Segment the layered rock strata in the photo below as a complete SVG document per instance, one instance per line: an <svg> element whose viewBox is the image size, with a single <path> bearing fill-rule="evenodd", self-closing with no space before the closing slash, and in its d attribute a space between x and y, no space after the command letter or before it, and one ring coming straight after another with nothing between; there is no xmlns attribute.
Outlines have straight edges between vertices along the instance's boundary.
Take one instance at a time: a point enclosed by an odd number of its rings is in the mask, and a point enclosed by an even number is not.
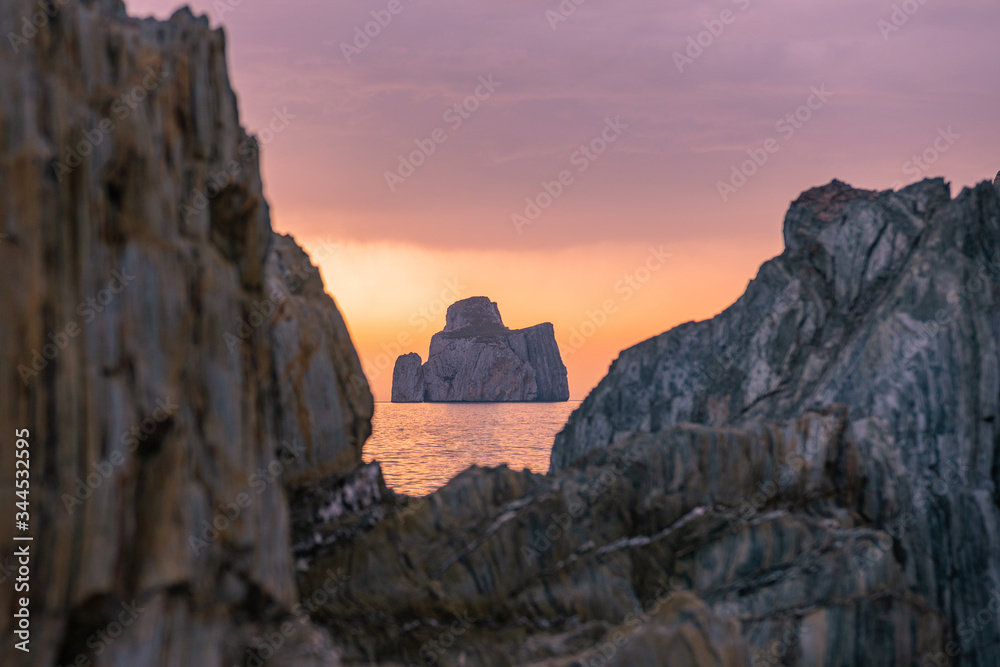
<svg viewBox="0 0 1000 667"><path fill-rule="evenodd" d="M343 586L318 614L342 646L345 663L362 665L371 657L387 663L502 666L637 665L914 665L943 649L948 628L944 614L908 587L903 566L892 550L892 535L876 525L893 510L897 488L880 484L900 470L888 451L867 452L859 448L842 406L793 421L738 429L687 425L651 434L637 433L609 447L594 449L552 477L505 469L469 469L427 499L396 499L367 507L351 522L368 528L345 533L341 514L331 522L324 545L310 552L303 588L316 587L328 571L343 572Z"/></svg>
<svg viewBox="0 0 1000 667"><path fill-rule="evenodd" d="M952 197L942 180L929 180L897 192L864 192L838 182L803 193L785 217L786 252L764 265L742 299L711 321L685 324L624 352L556 439L549 476L472 468L426 499L389 499L362 512L368 527L316 547L305 559L307 588L323 569L337 568L349 574L341 595L322 612L349 663L370 654L392 663L433 659L444 665L727 664L836 665L1000 665L1000 542L997 414L1000 410L1000 192L987 182ZM677 604L686 610L669 622L659 613ZM362 610L378 604L384 612L359 619Z"/></svg>
<svg viewBox="0 0 1000 667"><path fill-rule="evenodd" d="M329 665L337 662L337 649L304 612L295 578L288 493L317 479L352 475L371 427L372 399L345 325L310 261L290 238L273 235L261 187L257 142L241 128L225 64L225 35L183 9L166 22L130 19L119 1L57 2L48 7L18 0L0 4L0 155L0 280L7 287L0 308L0 430L6 434L0 464L0 498L14 500L14 430L27 430L30 455L30 530L15 531L13 510L0 514L0 556L5 583L0 588L0 665L233 665L269 650L265 637L285 637L272 665ZM16 593L11 581L15 534L32 534L30 591ZM21 595L30 597L30 654L15 648L13 610Z"/></svg>
<svg viewBox="0 0 1000 667"><path fill-rule="evenodd" d="M880 452L897 462L895 473L876 481L895 497L890 505L865 511L881 527L895 527L890 550L905 574L908 589L923 596L947 618L956 640L950 659L964 665L1000 665L1000 609L990 611L1000 591L1000 431L1000 207L999 186L984 182L952 199L946 182L935 178L895 192L862 191L837 182L805 192L792 205L784 221L785 252L763 265L738 302L710 321L685 324L622 352L607 375L574 413L555 441L550 470L561 471L581 456L641 432L656 433L686 422L720 426L786 419L818 406L846 405L859 448L867 452Z"/></svg>
<svg viewBox="0 0 1000 667"><path fill-rule="evenodd" d="M11 287L0 305L0 432L23 434L30 456L30 527L16 530L13 511L0 514L0 663L15 665L545 665L993 665L1000 664L1000 514L997 417L1000 410L1000 197L986 182L952 199L944 181L926 181L896 193L859 191L837 182L802 194L785 217L785 253L764 265L740 301L712 321L684 325L624 352L556 440L550 475L473 467L425 499L400 496L386 488L377 464L361 464L361 447L370 430L372 400L344 322L310 261L290 238L273 235L261 189L257 144L241 130L225 67L223 34L182 10L166 22L130 19L117 1L55 3L29 31L39 6L18 0L0 6L0 30L11 46L0 55L0 282ZM401 362L408 392L431 383L433 396L460 396L477 375L458 366L479 345L484 368L512 369L514 380L491 380L496 396L560 396L566 377L550 330L530 335L504 328L495 305L483 298L455 309L431 346L437 365ZM16 649L13 539L31 534L30 654ZM14 499L15 458L0 456L0 496Z"/></svg>
<svg viewBox="0 0 1000 667"><path fill-rule="evenodd" d="M473 297L452 304L447 311L445 328L432 336L428 361L422 364L419 355L412 353L400 356L393 368L392 402L481 402L522 401L556 402L569 400L567 375L551 324L545 323L519 330L510 330L503 323L496 303L485 297Z"/></svg>

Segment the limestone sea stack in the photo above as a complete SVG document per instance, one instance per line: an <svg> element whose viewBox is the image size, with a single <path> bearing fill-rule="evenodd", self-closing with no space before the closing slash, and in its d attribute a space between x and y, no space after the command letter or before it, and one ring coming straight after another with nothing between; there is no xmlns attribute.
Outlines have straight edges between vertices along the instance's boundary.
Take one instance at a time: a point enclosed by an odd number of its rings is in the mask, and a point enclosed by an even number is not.
<svg viewBox="0 0 1000 667"><path fill-rule="evenodd" d="M562 361L551 323L544 323L523 329L512 330L504 325L496 303L483 295L456 302L448 308L445 328L432 336L428 361L422 364L419 354L411 353L398 357L393 371L392 402L559 402L569 400L567 372Z"/></svg>

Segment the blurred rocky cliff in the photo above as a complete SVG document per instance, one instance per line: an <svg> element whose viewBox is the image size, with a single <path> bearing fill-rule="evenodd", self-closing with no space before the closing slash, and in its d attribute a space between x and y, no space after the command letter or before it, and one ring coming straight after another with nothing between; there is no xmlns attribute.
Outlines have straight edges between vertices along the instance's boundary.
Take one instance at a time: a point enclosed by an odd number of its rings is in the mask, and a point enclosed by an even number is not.
<svg viewBox="0 0 1000 667"><path fill-rule="evenodd" d="M242 131L226 71L224 34L183 10L165 22L132 19L112 0L39 5L19 0L0 5L0 34L16 36L0 52L0 314L0 498L15 501L14 432L28 430L31 530L17 531L12 510L0 513L0 663L7 665L416 665L470 666L1000 665L1000 513L997 417L1000 410L1000 200L997 186L985 182L952 198L947 183L932 179L897 192L865 192L837 182L803 193L785 217L785 253L764 265L739 302L713 320L683 325L623 352L557 438L548 476L501 468L467 470L431 496L413 499L387 491L377 464L360 461L374 405L345 325L312 263L292 239L273 234L260 184L257 141ZM31 654L15 649L14 534L32 534ZM432 353L496 325L488 299L453 312Z"/></svg>
<svg viewBox="0 0 1000 667"><path fill-rule="evenodd" d="M1 512L0 664L201 665L242 664L268 634L287 632L284 653L271 664L322 665L336 658L328 638L307 621L294 578L287 495L315 479L350 475L359 464L374 404L345 325L312 264L291 238L273 234L258 170L258 142L243 131L227 73L224 34L183 9L166 22L130 19L118 1L44 3L17 0L0 4L0 135L0 282L5 286L0 308L0 423L4 437L0 462L0 498L14 506L14 429L28 429L30 446L31 654L14 649L12 560L14 511Z"/></svg>

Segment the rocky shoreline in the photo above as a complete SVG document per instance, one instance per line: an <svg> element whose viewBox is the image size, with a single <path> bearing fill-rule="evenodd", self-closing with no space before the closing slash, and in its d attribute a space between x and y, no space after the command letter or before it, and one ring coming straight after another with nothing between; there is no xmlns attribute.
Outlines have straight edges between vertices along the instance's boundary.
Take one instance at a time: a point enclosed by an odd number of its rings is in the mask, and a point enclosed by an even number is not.
<svg viewBox="0 0 1000 667"><path fill-rule="evenodd" d="M711 321L685 324L623 352L556 438L548 476L498 469L470 469L426 499L388 499L360 533L322 545L311 554L302 587L315 586L316 574L331 568L347 573L343 591L323 612L340 633L348 662L373 653L389 661L416 662L430 650L442 665L659 665L665 656L680 665L991 665L1000 662L1000 463L996 422L1000 401L1000 189L987 181L952 198L947 184L936 178L893 192L860 191L838 181L803 193L785 216L786 252L765 264L738 302ZM439 643L442 627L457 617L468 623L445 650Z"/></svg>
<svg viewBox="0 0 1000 667"><path fill-rule="evenodd" d="M0 431L30 432L34 534L30 598L32 654L15 649L12 614L0 615L0 662L5 665L538 666L950 665L994 667L1000 660L1000 185L983 182L952 197L947 183L931 179L894 193L859 190L837 181L801 194L784 219L785 252L763 265L738 302L710 321L684 324L623 352L555 439L549 474L473 467L425 498L403 496L386 487L377 463L362 462L374 404L346 325L308 256L290 238L273 233L260 179L257 142L242 130L226 67L224 34L182 9L167 21L132 19L116 0L66 3L0 64L0 222L0 283L19 286L0 305L0 372L6 380ZM402 359L401 392L467 397L477 375L457 383L442 367L477 345L518 371L494 381L491 397L562 397L566 378L550 326L510 332L485 298L450 313L425 365ZM89 155L66 173L52 163L103 121L121 96L141 86L148 69L168 73ZM0 33L18 33L34 5L18 0L0 6ZM13 497L14 456L0 458L0 489ZM13 586L3 585L0 608L22 608ZM103 310L81 320L77 306L99 298ZM14 535L13 511L0 515L1 534ZM0 544L4 567L14 557L10 539Z"/></svg>

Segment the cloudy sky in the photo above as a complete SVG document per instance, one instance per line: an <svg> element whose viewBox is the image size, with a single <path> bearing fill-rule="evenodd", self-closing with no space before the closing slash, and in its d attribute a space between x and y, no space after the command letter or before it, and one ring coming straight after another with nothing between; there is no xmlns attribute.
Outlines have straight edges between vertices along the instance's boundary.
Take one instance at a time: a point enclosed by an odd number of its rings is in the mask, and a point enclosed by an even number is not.
<svg viewBox="0 0 1000 667"><path fill-rule="evenodd" d="M458 298L485 294L498 302L506 323L514 328L552 320L567 363L573 399L582 399L621 349L684 321L712 316L740 295L762 261L780 252L782 213L801 190L838 178L858 187L883 189L944 175L957 191L1000 170L1000 39L1000 5L993 0L817 0L753 0L671 3L636 0L507 0L377 0L327 1L197 0L192 8L227 30L231 73L245 125L264 140L263 169L275 229L294 234L321 264L328 288L343 309L379 400L389 400L391 362L400 351L426 354L429 336L443 326L443 306ZM179 5L166 0L127 0L132 14L166 17ZM266 129L277 113L289 121L277 134Z"/></svg>

